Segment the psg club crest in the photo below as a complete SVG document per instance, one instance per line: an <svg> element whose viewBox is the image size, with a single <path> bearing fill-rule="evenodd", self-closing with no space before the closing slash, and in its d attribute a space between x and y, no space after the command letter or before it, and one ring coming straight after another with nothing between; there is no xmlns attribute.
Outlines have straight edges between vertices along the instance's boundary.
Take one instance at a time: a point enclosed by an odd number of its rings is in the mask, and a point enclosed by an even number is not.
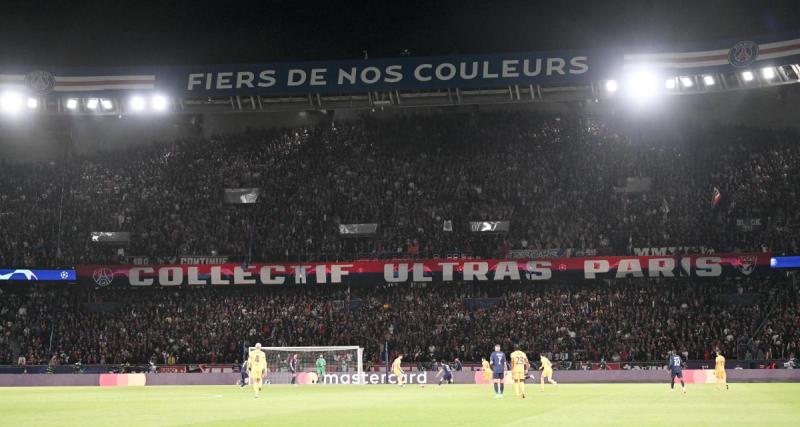
<svg viewBox="0 0 800 427"><path fill-rule="evenodd" d="M99 286L105 287L111 284L113 280L114 276L114 272L109 268L98 268L93 271L93 278L95 283Z"/></svg>
<svg viewBox="0 0 800 427"><path fill-rule="evenodd" d="M55 77L49 72L41 70L37 70L28 74L25 79L27 87L36 92L41 93L45 93L51 91L55 85Z"/></svg>
<svg viewBox="0 0 800 427"><path fill-rule="evenodd" d="M744 255L737 258L739 262L737 267L741 273L748 276L754 272L757 262L756 256L752 255Z"/></svg>
<svg viewBox="0 0 800 427"><path fill-rule="evenodd" d="M731 48L728 53L728 57L730 64L736 67L742 67L750 65L757 58L759 51L758 44L752 41L740 41Z"/></svg>

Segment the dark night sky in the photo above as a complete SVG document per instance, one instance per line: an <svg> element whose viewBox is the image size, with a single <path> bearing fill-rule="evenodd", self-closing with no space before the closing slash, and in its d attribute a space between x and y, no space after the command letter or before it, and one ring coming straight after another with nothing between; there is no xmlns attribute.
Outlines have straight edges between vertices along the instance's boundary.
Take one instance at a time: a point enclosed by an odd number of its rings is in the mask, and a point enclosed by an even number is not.
<svg viewBox="0 0 800 427"><path fill-rule="evenodd" d="M485 1L379 1L352 2L291 0L250 2L236 1L107 1L102 2L13 0L4 4L0 21L0 64L9 64L86 66L256 62L283 60L352 58L361 56L361 51L366 48L372 57L395 56L405 47L415 55L595 47L626 47L636 49L709 39L738 39L759 35L800 30L800 7L798 1L717 0L713 1Z"/></svg>

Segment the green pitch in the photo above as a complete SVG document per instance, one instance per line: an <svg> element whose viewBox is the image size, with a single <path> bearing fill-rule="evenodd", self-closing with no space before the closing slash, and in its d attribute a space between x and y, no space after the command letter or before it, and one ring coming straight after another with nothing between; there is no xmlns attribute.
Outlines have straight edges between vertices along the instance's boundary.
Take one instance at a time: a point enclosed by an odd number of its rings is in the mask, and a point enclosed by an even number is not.
<svg viewBox="0 0 800 427"><path fill-rule="evenodd" d="M575 425L642 426L665 425L698 426L743 425L754 426L800 425L800 384L733 384L728 391L717 390L713 385L690 385L685 396L678 390L670 392L667 384L627 385L559 385L540 392L537 386L529 384L527 400L516 398L512 387L507 387L505 399L494 399L491 386L459 385L441 387L412 385L402 388L395 386L265 386L261 399L254 399L250 388L243 389L233 386L194 386L107 388L89 387L19 388L0 388L0 426L182 426L186 425L245 426L280 426L305 425L322 427L335 426L487 426Z"/></svg>

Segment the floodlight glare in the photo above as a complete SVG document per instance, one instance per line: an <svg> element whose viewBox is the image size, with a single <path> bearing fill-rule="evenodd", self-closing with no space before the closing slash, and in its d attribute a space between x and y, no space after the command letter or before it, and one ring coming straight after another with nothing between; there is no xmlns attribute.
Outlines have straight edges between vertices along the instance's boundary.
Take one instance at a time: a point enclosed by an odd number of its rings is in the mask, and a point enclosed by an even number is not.
<svg viewBox="0 0 800 427"><path fill-rule="evenodd" d="M709 75L705 75L703 78L704 84L707 86L712 86L715 84L715 80L713 76Z"/></svg>
<svg viewBox="0 0 800 427"><path fill-rule="evenodd" d="M93 99L89 99L86 104L86 108L93 110L97 109L99 101L97 98L91 98Z"/></svg>
<svg viewBox="0 0 800 427"><path fill-rule="evenodd" d="M670 79L665 80L665 85L666 89L670 90L674 90L676 87L676 82L674 78L670 78Z"/></svg>
<svg viewBox="0 0 800 427"><path fill-rule="evenodd" d="M77 109L78 104L78 100L73 98L66 100L66 108L70 110L74 110Z"/></svg>
<svg viewBox="0 0 800 427"><path fill-rule="evenodd" d="M151 107L156 111L165 111L168 105L168 101L166 97L162 95L154 95L151 99Z"/></svg>
<svg viewBox="0 0 800 427"><path fill-rule="evenodd" d="M38 99L36 98L28 98L27 100L27 104L26 104L29 109L36 109L38 106Z"/></svg>
<svg viewBox="0 0 800 427"><path fill-rule="evenodd" d="M693 86L694 84L693 79L687 76L681 76L680 79L681 83L684 88L689 88Z"/></svg>
<svg viewBox="0 0 800 427"><path fill-rule="evenodd" d="M101 105L104 110L108 110L112 109L113 106L111 100L105 99L101 99L100 101Z"/></svg>
<svg viewBox="0 0 800 427"><path fill-rule="evenodd" d="M774 78L775 76L775 72L774 68L770 67L766 67L762 69L762 75L765 79L770 80Z"/></svg>
<svg viewBox="0 0 800 427"><path fill-rule="evenodd" d="M631 75L626 86L630 96L636 99L643 100L654 97L657 93L659 85L657 77L652 73L644 71L638 71Z"/></svg>
<svg viewBox="0 0 800 427"><path fill-rule="evenodd" d="M752 72L750 71L745 71L741 74L743 79L746 82L752 81L754 78L754 76Z"/></svg>
<svg viewBox="0 0 800 427"><path fill-rule="evenodd" d="M130 103L130 108L134 111L142 111L145 109L146 103L144 98L140 96L133 96L130 100L129 105Z"/></svg>
<svg viewBox="0 0 800 427"><path fill-rule="evenodd" d="M618 85L616 80L608 80L607 82L606 80L605 88L608 93L614 93L618 90Z"/></svg>
<svg viewBox="0 0 800 427"><path fill-rule="evenodd" d="M23 104L22 101L22 97L19 93L15 92L4 92L0 97L0 108L3 112L8 113L15 113L19 111Z"/></svg>

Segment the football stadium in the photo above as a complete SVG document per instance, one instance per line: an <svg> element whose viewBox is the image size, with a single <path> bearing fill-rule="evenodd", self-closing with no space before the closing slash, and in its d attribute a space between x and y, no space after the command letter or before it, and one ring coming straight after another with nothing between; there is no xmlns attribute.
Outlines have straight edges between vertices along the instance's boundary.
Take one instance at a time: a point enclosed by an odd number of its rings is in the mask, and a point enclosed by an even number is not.
<svg viewBox="0 0 800 427"><path fill-rule="evenodd" d="M793 2L708 1L704 2L409 2L188 2L55 5L49 11L23 2L7 9L0 52L0 426L240 426L729 425L792 426L800 424L800 12Z"/></svg>

